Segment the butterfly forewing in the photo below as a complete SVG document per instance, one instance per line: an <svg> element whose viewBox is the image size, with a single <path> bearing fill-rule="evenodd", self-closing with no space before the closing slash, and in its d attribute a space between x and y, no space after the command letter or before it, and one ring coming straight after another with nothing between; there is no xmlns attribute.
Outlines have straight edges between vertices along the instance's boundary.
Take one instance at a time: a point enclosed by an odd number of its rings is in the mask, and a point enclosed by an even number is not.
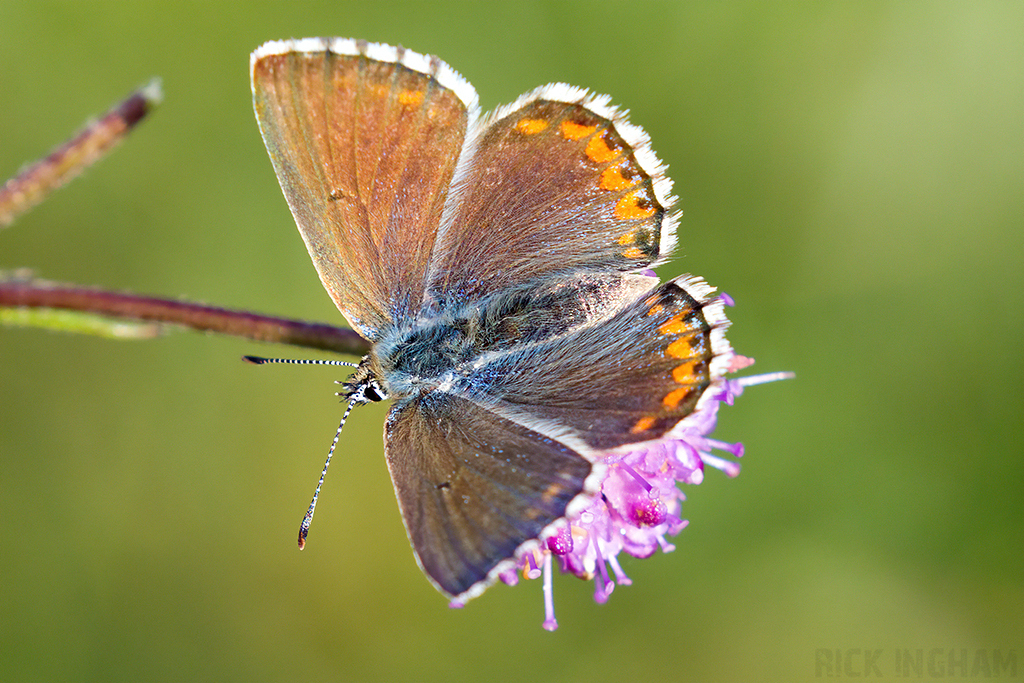
<svg viewBox="0 0 1024 683"><path fill-rule="evenodd" d="M310 39L283 43L269 43L253 54L251 76L257 119L284 193L324 286L353 327L372 340L391 324L418 311L423 297L425 273L453 173L462 148L470 116L475 109L475 93L444 63L396 48L352 41Z"/></svg>
<svg viewBox="0 0 1024 683"><path fill-rule="evenodd" d="M538 537L544 528L564 516L570 502L584 490L593 465L566 445L492 413L483 406L459 397L438 392L395 404L388 418L385 434L387 460L408 534L421 566L434 583L449 596L471 597L494 579L493 571L525 542Z"/></svg>

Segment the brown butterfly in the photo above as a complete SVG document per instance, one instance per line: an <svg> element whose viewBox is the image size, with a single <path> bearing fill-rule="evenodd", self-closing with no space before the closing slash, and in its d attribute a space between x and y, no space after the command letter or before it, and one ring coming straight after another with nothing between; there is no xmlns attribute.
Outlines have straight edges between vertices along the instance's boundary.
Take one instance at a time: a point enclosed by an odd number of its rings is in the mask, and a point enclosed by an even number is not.
<svg viewBox="0 0 1024 683"><path fill-rule="evenodd" d="M459 603L478 594L565 518L599 493L607 451L662 437L692 411L712 380L711 363L728 352L721 304L699 280L681 278L661 285L649 270L675 247L672 187L644 132L601 97L562 83L544 86L482 117L473 87L442 61L397 47L352 40L320 38L266 43L251 55L251 73L256 117L282 189L322 282L348 323L373 345L341 392L352 404L388 398L394 402L385 425L385 453L403 518L419 564L437 588Z"/></svg>

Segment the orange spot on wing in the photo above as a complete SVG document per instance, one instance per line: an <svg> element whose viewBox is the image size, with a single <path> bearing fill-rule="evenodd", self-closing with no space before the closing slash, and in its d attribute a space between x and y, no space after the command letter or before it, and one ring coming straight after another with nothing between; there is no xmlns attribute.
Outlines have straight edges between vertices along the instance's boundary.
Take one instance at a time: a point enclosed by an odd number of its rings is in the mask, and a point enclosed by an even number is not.
<svg viewBox="0 0 1024 683"><path fill-rule="evenodd" d="M627 258L634 259L640 258L646 255L640 248L634 247L630 247L622 252L622 255Z"/></svg>
<svg viewBox="0 0 1024 683"><path fill-rule="evenodd" d="M686 387L682 387L672 391L663 398L663 405L670 410L675 410L686 397L690 393L691 389Z"/></svg>
<svg viewBox="0 0 1024 683"><path fill-rule="evenodd" d="M541 132L549 126L548 122L542 119L535 119L525 118L520 120L516 123L515 128L519 133L526 135L533 135Z"/></svg>
<svg viewBox="0 0 1024 683"><path fill-rule="evenodd" d="M624 196L617 202L614 210L616 218L623 220L630 220L647 218L651 216L655 213L655 209L648 198L639 192L635 191Z"/></svg>
<svg viewBox="0 0 1024 683"><path fill-rule="evenodd" d="M678 383L683 384L695 384L701 380L696 375L695 361L682 364L674 368L672 372L673 379Z"/></svg>
<svg viewBox="0 0 1024 683"><path fill-rule="evenodd" d="M585 151L588 158L597 163L607 163L619 156L620 152L610 147L603 134L598 136L593 137L588 143Z"/></svg>
<svg viewBox="0 0 1024 683"><path fill-rule="evenodd" d="M548 503L557 497L560 493L564 491L565 487L558 483L552 483L546 488L541 497L543 502Z"/></svg>
<svg viewBox="0 0 1024 683"><path fill-rule="evenodd" d="M648 430L656 423L656 416L645 416L640 418L631 429L631 433L635 434L643 432Z"/></svg>
<svg viewBox="0 0 1024 683"><path fill-rule="evenodd" d="M398 98L400 104L410 107L417 106L423 102L424 94L422 91L404 90L399 93Z"/></svg>
<svg viewBox="0 0 1024 683"><path fill-rule="evenodd" d="M636 242L636 233L632 231L622 235L618 239L618 243L623 246L629 244Z"/></svg>
<svg viewBox="0 0 1024 683"><path fill-rule="evenodd" d="M636 184L632 179L624 176L621 168L613 165L602 172L599 185L602 189L610 191L619 191L627 189Z"/></svg>
<svg viewBox="0 0 1024 683"><path fill-rule="evenodd" d="M569 140L578 140L593 134L597 129L596 125L585 125L566 120L561 123L561 132L564 137Z"/></svg>
<svg viewBox="0 0 1024 683"><path fill-rule="evenodd" d="M665 352L667 356L674 358L681 359L690 358L692 349L689 337L683 337L673 342L667 347Z"/></svg>
<svg viewBox="0 0 1024 683"><path fill-rule="evenodd" d="M658 327L659 333L665 335L677 335L685 332L687 328L683 320L683 314L679 314L664 323Z"/></svg>
<svg viewBox="0 0 1024 683"><path fill-rule="evenodd" d="M663 312L664 308L661 304L653 304L647 312L647 316L650 317L657 315Z"/></svg>

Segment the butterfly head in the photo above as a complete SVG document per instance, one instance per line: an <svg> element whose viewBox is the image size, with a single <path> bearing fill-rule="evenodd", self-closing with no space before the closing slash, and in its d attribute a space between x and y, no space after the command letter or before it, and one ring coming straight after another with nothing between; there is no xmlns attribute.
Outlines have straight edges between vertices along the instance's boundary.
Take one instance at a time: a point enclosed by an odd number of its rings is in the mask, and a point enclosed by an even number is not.
<svg viewBox="0 0 1024 683"><path fill-rule="evenodd" d="M369 356L365 356L350 377L343 382L339 382L343 388L336 394L351 405L382 401L388 399L390 394L385 383L378 379L379 375L375 372L373 359Z"/></svg>

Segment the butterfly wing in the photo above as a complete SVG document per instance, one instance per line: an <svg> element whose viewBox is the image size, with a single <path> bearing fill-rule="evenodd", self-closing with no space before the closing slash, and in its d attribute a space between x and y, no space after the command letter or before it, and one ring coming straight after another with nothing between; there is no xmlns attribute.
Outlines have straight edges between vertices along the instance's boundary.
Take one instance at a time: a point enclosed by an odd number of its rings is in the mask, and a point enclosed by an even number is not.
<svg viewBox="0 0 1024 683"><path fill-rule="evenodd" d="M476 595L492 582L524 544L539 537L546 527L564 516L572 500L595 487L600 478L589 461L568 445L497 415L471 400L438 391L394 404L385 427L385 454L407 531L421 568L441 592L463 601Z"/></svg>
<svg viewBox="0 0 1024 683"><path fill-rule="evenodd" d="M711 296L713 290L696 278L683 277L660 285L610 317L562 336L533 344L524 344L492 357L469 374L464 389L478 401L489 403L494 412L542 431L551 423L574 433L589 448L601 451L664 437L698 407L700 399L713 381L724 375L734 354L724 335L727 324L721 300Z"/></svg>
<svg viewBox="0 0 1024 683"><path fill-rule="evenodd" d="M671 213L671 184L641 129L628 123L623 113L608 104L608 98L562 84L545 86L500 109L469 129L465 153L453 180L458 203L446 207L428 276L429 297L440 302L475 300L513 285L580 271L634 272L651 266L674 247L675 216Z"/></svg>
<svg viewBox="0 0 1024 683"><path fill-rule="evenodd" d="M266 43L251 55L251 80L257 120L284 194L325 288L354 329L373 341L396 320L421 308L425 274L441 215L469 123L476 115L476 95L471 86L442 61L394 47L344 39L306 39Z"/></svg>

